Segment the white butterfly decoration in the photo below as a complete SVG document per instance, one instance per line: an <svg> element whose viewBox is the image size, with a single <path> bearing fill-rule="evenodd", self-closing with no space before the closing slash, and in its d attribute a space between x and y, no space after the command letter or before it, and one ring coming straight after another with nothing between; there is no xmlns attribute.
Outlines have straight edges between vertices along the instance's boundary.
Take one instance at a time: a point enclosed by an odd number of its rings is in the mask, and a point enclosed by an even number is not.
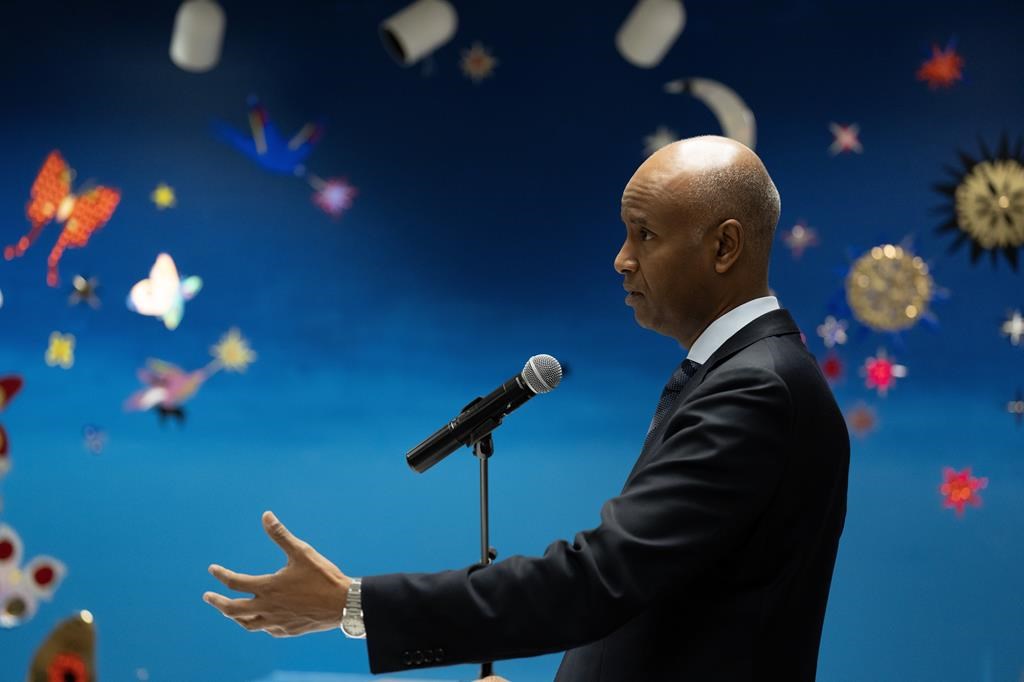
<svg viewBox="0 0 1024 682"><path fill-rule="evenodd" d="M127 303L129 309L141 314L161 318L168 330L173 330L177 328L184 314L184 303L194 297L202 287L202 279L197 276L191 276L181 280L171 255L160 252L150 272L149 278L141 280L132 287Z"/></svg>
<svg viewBox="0 0 1024 682"><path fill-rule="evenodd" d="M56 559L46 556L38 556L22 567L20 565L22 557L22 543L17 533L8 525L0 524L0 628L12 628L32 618L36 611L39 600L50 600L66 573L66 567Z"/></svg>

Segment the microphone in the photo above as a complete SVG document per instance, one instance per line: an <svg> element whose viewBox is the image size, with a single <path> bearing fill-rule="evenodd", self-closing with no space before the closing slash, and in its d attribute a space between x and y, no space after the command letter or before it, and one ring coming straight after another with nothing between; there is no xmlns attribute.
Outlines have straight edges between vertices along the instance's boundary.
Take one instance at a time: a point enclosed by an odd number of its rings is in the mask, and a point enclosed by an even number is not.
<svg viewBox="0 0 1024 682"><path fill-rule="evenodd" d="M535 395L551 391L558 385L562 377L562 369L558 361L550 355L542 354L531 357L520 372L483 398L478 397L468 404L461 413L406 454L407 463L415 472L422 473L462 446L471 446L499 426L503 418Z"/></svg>

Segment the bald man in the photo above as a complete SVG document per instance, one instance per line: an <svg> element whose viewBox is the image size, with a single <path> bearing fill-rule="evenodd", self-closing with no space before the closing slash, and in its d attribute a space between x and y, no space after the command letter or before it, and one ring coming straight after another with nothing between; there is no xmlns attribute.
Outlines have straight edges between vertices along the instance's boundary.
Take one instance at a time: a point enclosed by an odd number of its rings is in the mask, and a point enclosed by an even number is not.
<svg viewBox="0 0 1024 682"><path fill-rule="evenodd" d="M268 533L284 549L289 564L271 576L247 576L213 565L210 571L231 589L252 593L253 599L231 599L209 592L203 598L248 629L284 636L339 627L351 636L365 636L373 673L565 652L556 682L814 681L824 613L846 509L849 439L843 418L813 356L803 346L797 326L768 291L768 260L781 205L778 193L760 159L747 147L726 138L707 136L675 142L650 156L629 180L621 199L626 238L614 261L638 325L677 340L688 351L665 385L638 458L620 494L601 506L601 525L550 545L542 557L514 556L495 563L432 574L393 574L351 579L307 544L293 537L269 511L263 518Z"/></svg>

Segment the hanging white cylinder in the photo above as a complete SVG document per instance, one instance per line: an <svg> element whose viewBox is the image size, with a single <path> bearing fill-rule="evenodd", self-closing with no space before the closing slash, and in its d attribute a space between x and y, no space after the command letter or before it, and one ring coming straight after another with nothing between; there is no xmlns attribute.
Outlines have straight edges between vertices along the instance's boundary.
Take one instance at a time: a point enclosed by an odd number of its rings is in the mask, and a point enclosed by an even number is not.
<svg viewBox="0 0 1024 682"><path fill-rule="evenodd" d="M224 11L215 0L187 0L181 4L176 14L169 52L171 60L181 69L197 73L208 71L216 66L220 58L226 21Z"/></svg>
<svg viewBox="0 0 1024 682"><path fill-rule="evenodd" d="M402 66L412 65L451 40L457 30L458 18L455 9L447 0L417 0L386 19L379 26L380 36L388 53Z"/></svg>
<svg viewBox="0 0 1024 682"><path fill-rule="evenodd" d="M615 39L616 46L622 57L632 64L642 68L652 68L658 65L678 38L684 27L686 18L685 10L681 0L639 0L620 28Z"/></svg>

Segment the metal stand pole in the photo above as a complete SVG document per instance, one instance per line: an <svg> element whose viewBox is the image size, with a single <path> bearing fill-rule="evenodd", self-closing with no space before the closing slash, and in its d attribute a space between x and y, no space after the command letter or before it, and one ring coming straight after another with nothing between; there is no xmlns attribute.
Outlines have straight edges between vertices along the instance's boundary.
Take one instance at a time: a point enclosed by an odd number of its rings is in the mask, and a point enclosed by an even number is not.
<svg viewBox="0 0 1024 682"><path fill-rule="evenodd" d="M489 545L489 510L488 487L488 460L495 450L491 434L488 434L473 444L473 455L479 459L480 481L480 507L481 529L481 563L486 566L493 562L497 556L497 550ZM481 664L480 679L493 675L493 662L486 662Z"/></svg>

